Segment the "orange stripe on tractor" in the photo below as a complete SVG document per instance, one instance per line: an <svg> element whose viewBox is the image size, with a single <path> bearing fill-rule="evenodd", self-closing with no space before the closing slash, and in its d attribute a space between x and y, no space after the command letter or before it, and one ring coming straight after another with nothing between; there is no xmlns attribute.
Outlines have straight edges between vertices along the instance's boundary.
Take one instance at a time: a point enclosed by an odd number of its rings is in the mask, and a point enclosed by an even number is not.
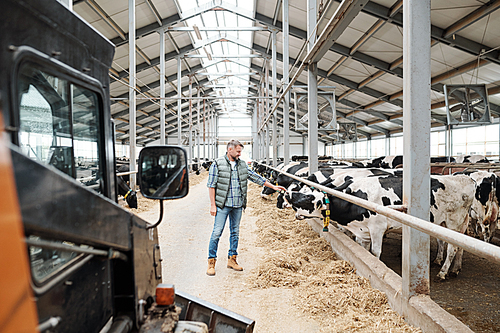
<svg viewBox="0 0 500 333"><path fill-rule="evenodd" d="M24 240L24 233L16 189L10 153L4 135L4 126L1 111L0 113L0 187L2 191L0 202L0 325L0 333L15 332L37 332L38 319L36 307L30 283L30 273L27 249Z"/></svg>

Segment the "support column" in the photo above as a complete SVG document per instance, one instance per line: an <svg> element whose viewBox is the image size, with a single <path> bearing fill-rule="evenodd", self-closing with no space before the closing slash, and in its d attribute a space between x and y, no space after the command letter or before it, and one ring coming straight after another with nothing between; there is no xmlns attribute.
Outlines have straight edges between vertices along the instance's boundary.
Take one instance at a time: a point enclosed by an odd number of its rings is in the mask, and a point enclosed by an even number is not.
<svg viewBox="0 0 500 333"><path fill-rule="evenodd" d="M272 34L272 104L273 108L276 106L277 98L276 99L277 89L277 31L273 29ZM277 107L274 112L272 117L273 121L272 143L273 151L273 166L276 167L278 158L278 138L277 115Z"/></svg>
<svg viewBox="0 0 500 333"><path fill-rule="evenodd" d="M385 156L389 156L391 155L390 152L390 135L388 134L386 135L385 144Z"/></svg>
<svg viewBox="0 0 500 333"><path fill-rule="evenodd" d="M311 63L308 67L308 143L309 169L310 175L318 170L318 120L317 113L318 115L317 95L318 87L317 80L318 68L317 63ZM317 30L316 32L317 0L307 0L307 34L309 38L308 47L308 52L312 49L316 40Z"/></svg>
<svg viewBox="0 0 500 333"><path fill-rule="evenodd" d="M430 206L430 115L430 87L431 83L430 54L430 16L431 0L403 0L403 102L404 144L403 163L404 167L403 178L403 202L408 205L408 214L428 221ZM429 294L430 290L429 279L429 259L430 237L426 234L406 226L403 226L402 296L406 299L418 294Z"/></svg>
<svg viewBox="0 0 500 333"><path fill-rule="evenodd" d="M213 152L211 144L212 144L212 117L211 110L209 107L208 116L208 146L207 146L209 158L211 161L213 158Z"/></svg>
<svg viewBox="0 0 500 333"><path fill-rule="evenodd" d="M289 82L289 13L289 0L283 0L282 9L283 17L282 21L283 37L283 76L284 80L283 84L285 90L288 86ZM290 92L287 92L284 97L283 106L283 147L284 161L285 165L289 164L290 158L290 148L289 125L289 112L290 96Z"/></svg>
<svg viewBox="0 0 500 333"><path fill-rule="evenodd" d="M264 119L266 119L269 115L270 111L269 104L270 100L269 99L269 63L268 59L266 59L265 78L265 115ZM266 124L266 130L265 134L266 146L265 152L266 162L269 166L269 159L270 137L270 131L269 120Z"/></svg>
<svg viewBox="0 0 500 333"><path fill-rule="evenodd" d="M214 154L214 150L212 146L214 132L213 134L214 127L213 124L214 121L213 116L211 108L208 112L209 116L208 117L208 153L210 156L209 158L211 159L215 159Z"/></svg>
<svg viewBox="0 0 500 333"><path fill-rule="evenodd" d="M199 163L200 161L200 152L201 136L201 132L200 113L200 101L201 103L200 96L200 89L198 86L197 98L198 96L197 109L197 158ZM198 167L201 168L200 164Z"/></svg>
<svg viewBox="0 0 500 333"><path fill-rule="evenodd" d="M205 159L207 158L206 149L207 142L206 141L207 134L206 131L206 120L207 122L206 115L206 101L204 98L203 103L203 158Z"/></svg>
<svg viewBox="0 0 500 333"><path fill-rule="evenodd" d="M219 119L215 110L214 111L214 155L216 159L218 156L218 131Z"/></svg>
<svg viewBox="0 0 500 333"><path fill-rule="evenodd" d="M192 143L192 122L193 124L192 117L192 76L189 76L189 114L188 135L188 159L189 167L193 166L192 165L193 146Z"/></svg>
<svg viewBox="0 0 500 333"><path fill-rule="evenodd" d="M261 85L258 89L259 93L258 106L258 111L259 111L257 119L257 123L259 127L259 129L262 125L263 109L263 105L264 101L262 99L263 93L263 89ZM258 134L259 144L258 150L259 154L259 160L262 160L264 156L264 130L262 130L257 133Z"/></svg>
<svg viewBox="0 0 500 333"><path fill-rule="evenodd" d="M450 128L449 138L450 146L450 157L454 155L453 142L454 142L453 137L453 125L451 125Z"/></svg>
<svg viewBox="0 0 500 333"><path fill-rule="evenodd" d="M254 110L252 114L252 160L257 160L258 158L258 124L257 120L258 114L258 103L259 102L255 103Z"/></svg>
<svg viewBox="0 0 500 333"><path fill-rule="evenodd" d="M177 86L178 94L177 105L178 109L177 114L177 134L178 146L182 147L181 134L182 130L181 125L181 119L182 89L182 85L181 78L182 80L181 71L182 73L181 58L177 56Z"/></svg>
<svg viewBox="0 0 500 333"><path fill-rule="evenodd" d="M136 94L135 90L136 84L136 50L135 17L135 0L129 0L129 141L130 155L129 170L133 172L137 170L136 167ZM132 173L130 176L130 188L135 190L136 186L136 174Z"/></svg>
<svg viewBox="0 0 500 333"><path fill-rule="evenodd" d="M165 33L162 28L160 31L160 145L165 145Z"/></svg>

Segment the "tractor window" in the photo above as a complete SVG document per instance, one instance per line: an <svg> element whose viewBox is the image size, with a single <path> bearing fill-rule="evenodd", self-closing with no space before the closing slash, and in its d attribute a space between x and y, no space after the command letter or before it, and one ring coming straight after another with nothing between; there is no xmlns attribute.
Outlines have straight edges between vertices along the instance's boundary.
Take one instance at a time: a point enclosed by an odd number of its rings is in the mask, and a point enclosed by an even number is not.
<svg viewBox="0 0 500 333"><path fill-rule="evenodd" d="M98 95L94 92L53 75L49 74L28 63L21 66L18 81L18 93L20 122L19 141L22 151L29 157L52 166L70 176L79 180L81 184L101 192L102 185L99 158L99 102Z"/></svg>

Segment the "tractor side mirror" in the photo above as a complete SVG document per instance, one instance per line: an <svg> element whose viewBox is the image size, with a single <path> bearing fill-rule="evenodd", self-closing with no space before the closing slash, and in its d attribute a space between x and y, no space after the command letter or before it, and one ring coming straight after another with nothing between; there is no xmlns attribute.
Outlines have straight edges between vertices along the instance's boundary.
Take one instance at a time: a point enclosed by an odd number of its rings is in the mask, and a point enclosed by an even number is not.
<svg viewBox="0 0 500 333"><path fill-rule="evenodd" d="M187 157L186 151L182 148L177 146L150 146L142 149L139 156L138 177L138 182L143 196L147 198L163 200L174 199L185 197L188 193L189 189Z"/></svg>

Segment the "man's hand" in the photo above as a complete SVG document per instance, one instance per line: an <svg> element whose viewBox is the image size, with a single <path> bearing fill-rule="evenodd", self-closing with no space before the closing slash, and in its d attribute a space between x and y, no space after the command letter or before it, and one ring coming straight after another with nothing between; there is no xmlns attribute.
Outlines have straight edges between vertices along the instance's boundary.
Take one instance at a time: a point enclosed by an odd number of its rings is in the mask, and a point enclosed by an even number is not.
<svg viewBox="0 0 500 333"><path fill-rule="evenodd" d="M212 216L216 216L217 210L217 209L216 205L211 205L210 210L211 217Z"/></svg>
<svg viewBox="0 0 500 333"><path fill-rule="evenodd" d="M272 188L276 191L285 191L286 193L286 188L285 188L282 186L276 185Z"/></svg>

